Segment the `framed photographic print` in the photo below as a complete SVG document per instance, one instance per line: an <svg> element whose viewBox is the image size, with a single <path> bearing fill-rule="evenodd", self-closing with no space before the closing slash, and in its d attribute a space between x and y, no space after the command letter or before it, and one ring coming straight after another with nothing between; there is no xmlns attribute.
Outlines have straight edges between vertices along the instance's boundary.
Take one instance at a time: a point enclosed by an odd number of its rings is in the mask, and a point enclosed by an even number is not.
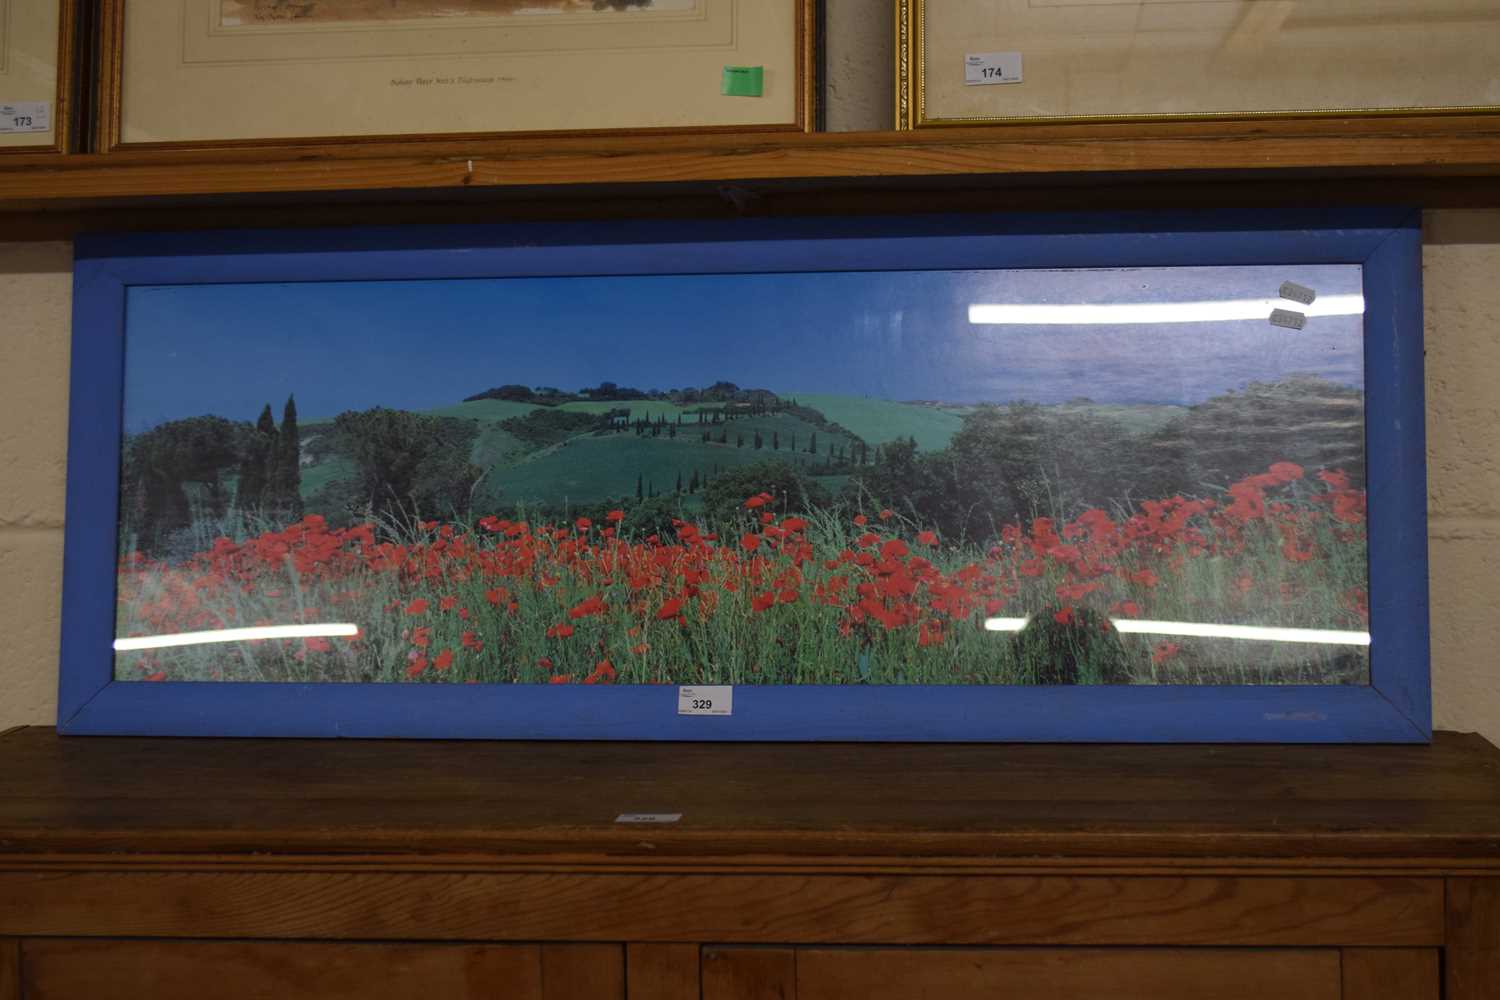
<svg viewBox="0 0 1500 1000"><path fill-rule="evenodd" d="M250 0L105 0L100 148L265 144L443 136L563 134L668 130L807 130L813 118L814 0Z"/></svg>
<svg viewBox="0 0 1500 1000"><path fill-rule="evenodd" d="M95 237L78 242L60 726L67 733L662 739L1417 741L1429 736L1419 227L1415 212L796 220Z"/></svg>
<svg viewBox="0 0 1500 1000"><path fill-rule="evenodd" d="M1500 72L1492 55L1500 46L1500 0L897 0L897 128L1015 122L1149 118L1189 119L1246 116L1497 110L1500 105Z"/></svg>
<svg viewBox="0 0 1500 1000"><path fill-rule="evenodd" d="M0 155L16 152L60 153L68 150L72 106L72 58L75 6L71 0L0 0Z"/></svg>

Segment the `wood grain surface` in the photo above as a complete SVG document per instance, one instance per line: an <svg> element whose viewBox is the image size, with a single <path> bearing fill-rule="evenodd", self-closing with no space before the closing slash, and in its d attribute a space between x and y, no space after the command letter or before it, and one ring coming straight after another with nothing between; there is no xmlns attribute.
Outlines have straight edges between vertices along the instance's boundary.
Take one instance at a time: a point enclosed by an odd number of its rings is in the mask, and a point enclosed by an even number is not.
<svg viewBox="0 0 1500 1000"><path fill-rule="evenodd" d="M1121 746L496 743L59 738L50 729L26 728L0 738L0 865L80 855L202 857L215 863L293 864L300 858L476 864L494 862L629 864L651 868L768 858L778 863L854 864L863 859L896 859L907 868L954 863L1058 867L1073 859L1113 859L1127 864L1256 859L1291 868L1324 869L1330 861L1500 869L1500 752L1478 737L1440 734L1431 746ZM681 823L646 830L614 824L617 814L635 811L682 812Z"/></svg>
<svg viewBox="0 0 1500 1000"><path fill-rule="evenodd" d="M174 872L0 872L0 934L122 936L457 940L571 940L575 941L1067 945L1321 945L1432 946L1443 938L1443 887L1441 879L1366 878L1024 877L372 873Z"/></svg>
<svg viewBox="0 0 1500 1000"><path fill-rule="evenodd" d="M792 948L705 948L702 961L702 1000L798 1000L796 953Z"/></svg>
<svg viewBox="0 0 1500 1000"><path fill-rule="evenodd" d="M21 973L20 940L13 938L0 938L0 1000L22 1000L20 977Z"/></svg>
<svg viewBox="0 0 1500 1000"><path fill-rule="evenodd" d="M28 1000L216 1000L269 1000L273 998L326 998L330 1000L493 1000L605 1000L605 994L545 992L538 946L455 946L435 945L161 941L84 941L56 939L27 941L24 948L24 997Z"/></svg>
<svg viewBox="0 0 1500 1000"><path fill-rule="evenodd" d="M1500 879L1490 878L1476 879L1461 878L1447 880L1447 921L1445 963L1446 1000L1492 1000L1500 996Z"/></svg>
<svg viewBox="0 0 1500 1000"><path fill-rule="evenodd" d="M542 1000L624 1000L626 995L624 947L617 944L550 943L541 946L541 966ZM434 1000L444 994L433 993Z"/></svg>
<svg viewBox="0 0 1500 1000"><path fill-rule="evenodd" d="M1328 175L1379 172L1390 176L1500 175L1500 115L1445 115L1239 121L1024 125L911 132L718 134L526 139L395 140L253 148L146 150L70 156L15 155L0 162L0 202L26 203L192 195L504 188L851 178L932 178L964 175L1046 177L1054 175L1156 173L1185 176L1202 171L1300 171Z"/></svg>
<svg viewBox="0 0 1500 1000"><path fill-rule="evenodd" d="M632 943L627 948L626 958L627 978L627 994L631 1000L698 1000L700 993L700 946L695 944L654 944Z"/></svg>
<svg viewBox="0 0 1500 1000"><path fill-rule="evenodd" d="M799 949L796 954L797 1000L915 1000L991 1000L995 998L1096 1000L1341 1000L1340 957L1337 950L1111 949L936 950Z"/></svg>
<svg viewBox="0 0 1500 1000"><path fill-rule="evenodd" d="M1342 1000L1439 1000L1442 988L1441 953L1436 949L1374 949L1350 948L1342 950Z"/></svg>

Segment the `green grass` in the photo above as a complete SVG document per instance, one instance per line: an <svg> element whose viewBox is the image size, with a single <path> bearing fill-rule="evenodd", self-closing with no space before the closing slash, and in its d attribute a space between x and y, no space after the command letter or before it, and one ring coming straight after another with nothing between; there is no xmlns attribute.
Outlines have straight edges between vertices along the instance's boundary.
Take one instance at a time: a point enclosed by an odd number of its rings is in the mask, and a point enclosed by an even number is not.
<svg viewBox="0 0 1500 1000"><path fill-rule="evenodd" d="M1186 415L1187 407L1158 404L1120 404L1066 403L1046 407L1046 412L1055 415L1086 415L1116 422L1132 434L1149 434L1159 429L1173 418Z"/></svg>
<svg viewBox="0 0 1500 1000"><path fill-rule="evenodd" d="M534 404L502 400L485 399L422 411L429 415L482 421L497 422L516 416L523 416L538 407Z"/></svg>
<svg viewBox="0 0 1500 1000"><path fill-rule="evenodd" d="M310 498L330 483L337 480L354 478L358 471L352 459L342 455L335 455L324 459L316 464L302 467L300 471L300 493L304 499Z"/></svg>
<svg viewBox="0 0 1500 1000"><path fill-rule="evenodd" d="M797 393L796 398L799 404L819 410L829 420L846 428L872 445L914 436L921 451L936 451L947 447L953 435L962 425L961 417L945 409L878 399L834 395Z"/></svg>
<svg viewBox="0 0 1500 1000"><path fill-rule="evenodd" d="M710 475L716 465L723 469L776 459L813 471L824 467L828 435L818 434L820 454L815 458L804 451L813 428L796 418L782 414L753 418L742 418L721 426L728 431L728 444L703 444L699 425L684 425L676 438L637 436L632 432L601 435L585 434L492 473L487 486L500 488L503 502L544 504L587 503L614 497L634 496L639 475L660 494L673 491L680 471L685 487L695 470ZM765 443L759 451L752 446L753 434L759 428ZM778 450L771 447L772 433L780 434L782 447ZM800 451L793 453L789 446L792 433L796 433ZM744 448L735 445L739 433L746 437ZM841 437L835 442L847 446L848 440Z"/></svg>

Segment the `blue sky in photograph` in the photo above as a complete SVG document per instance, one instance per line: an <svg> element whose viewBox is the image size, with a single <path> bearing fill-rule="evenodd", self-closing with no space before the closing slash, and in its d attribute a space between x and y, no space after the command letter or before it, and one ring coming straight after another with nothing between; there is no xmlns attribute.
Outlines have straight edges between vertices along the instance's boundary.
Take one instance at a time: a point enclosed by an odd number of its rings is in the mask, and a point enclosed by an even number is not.
<svg viewBox="0 0 1500 1000"><path fill-rule="evenodd" d="M1293 280L1327 295L1360 293L1360 268L1350 265L1044 270L544 278L134 287L127 302L126 428L134 433L166 420L210 413L252 421L267 402L277 413L291 392L304 419L377 406L426 410L508 382L574 390L606 380L647 390L699 386L722 380L784 394L823 393L957 403L1033 401L1051 404L1084 395L1098 402L1193 403L1251 382L1307 371L1346 385L1363 386L1362 317L1312 317L1300 333L1256 321L1126 326L974 327L966 318L970 303L1081 303L1168 302L1275 297L1282 281Z"/></svg>

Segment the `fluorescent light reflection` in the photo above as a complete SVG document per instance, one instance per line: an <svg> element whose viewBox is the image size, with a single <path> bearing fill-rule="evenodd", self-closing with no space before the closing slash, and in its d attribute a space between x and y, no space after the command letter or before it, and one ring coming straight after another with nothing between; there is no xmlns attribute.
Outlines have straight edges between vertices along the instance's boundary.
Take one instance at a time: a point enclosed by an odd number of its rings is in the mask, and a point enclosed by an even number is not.
<svg viewBox="0 0 1500 1000"><path fill-rule="evenodd" d="M355 637L360 633L357 625L342 623L249 627L114 639L113 648L117 652L245 641L288 638L333 637Z"/></svg>
<svg viewBox="0 0 1500 1000"><path fill-rule="evenodd" d="M1111 619L1112 626L1121 633L1217 638L1298 643L1367 646L1372 645L1369 632L1251 626L1132 619ZM1002 633L1020 631L1029 622L1030 618L990 618L985 621L985 629Z"/></svg>
<svg viewBox="0 0 1500 1000"><path fill-rule="evenodd" d="M1187 302L1089 304L971 304L968 311L969 323L976 325L1120 325L1206 322L1245 320L1269 320L1272 311L1279 308L1299 312L1308 317L1363 315L1366 302L1361 294L1322 296L1309 306L1274 298Z"/></svg>

